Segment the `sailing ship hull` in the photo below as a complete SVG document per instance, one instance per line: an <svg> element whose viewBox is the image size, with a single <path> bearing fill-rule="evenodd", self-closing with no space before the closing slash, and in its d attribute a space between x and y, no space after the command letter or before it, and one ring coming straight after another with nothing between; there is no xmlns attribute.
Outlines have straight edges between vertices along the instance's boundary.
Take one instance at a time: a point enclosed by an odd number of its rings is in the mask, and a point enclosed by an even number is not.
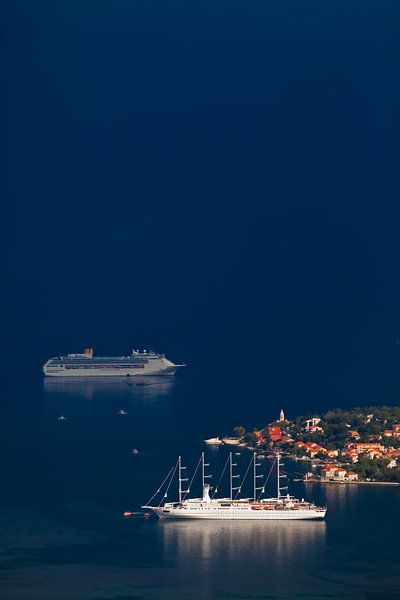
<svg viewBox="0 0 400 600"><path fill-rule="evenodd" d="M230 509L225 510L221 509L197 509L193 510L184 508L180 509L174 509L166 512L162 509L152 508L160 519L175 519L173 520L186 519L217 520L321 520L325 518L326 510L319 511L317 510L298 510L292 509L284 510L272 509L274 510Z"/></svg>

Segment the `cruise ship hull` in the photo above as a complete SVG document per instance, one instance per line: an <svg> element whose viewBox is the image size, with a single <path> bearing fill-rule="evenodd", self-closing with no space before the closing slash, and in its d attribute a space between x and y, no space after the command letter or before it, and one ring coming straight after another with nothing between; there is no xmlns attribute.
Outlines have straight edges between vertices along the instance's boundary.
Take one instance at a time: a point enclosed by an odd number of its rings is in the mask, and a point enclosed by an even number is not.
<svg viewBox="0 0 400 600"><path fill-rule="evenodd" d="M51 358L44 364L43 369L44 374L49 377L60 377L64 378L77 377L81 378L92 377L116 377L171 376L175 374L177 370L186 365L180 364L175 364L162 354L157 354L151 351L133 351L130 356L111 357L103 356L94 356L93 349L88 347L83 353L77 354L71 354Z"/></svg>
<svg viewBox="0 0 400 600"><path fill-rule="evenodd" d="M71 377L132 377L155 376L173 376L178 369L182 367L181 365L175 365L172 367L157 369L147 368L149 369L144 369L139 372L135 369L106 369L100 370L87 368L70 370L66 369L61 369L57 371L47 370L44 366L43 370L45 375L49 377L64 377L62 378Z"/></svg>

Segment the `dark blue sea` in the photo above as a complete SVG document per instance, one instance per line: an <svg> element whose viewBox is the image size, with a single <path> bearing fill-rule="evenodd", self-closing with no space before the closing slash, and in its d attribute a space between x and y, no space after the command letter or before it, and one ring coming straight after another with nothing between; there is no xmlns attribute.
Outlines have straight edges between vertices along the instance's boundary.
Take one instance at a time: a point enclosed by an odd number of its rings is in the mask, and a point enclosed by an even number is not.
<svg viewBox="0 0 400 600"><path fill-rule="evenodd" d="M202 449L202 438L231 432L233 426L247 419L246 425L263 424L276 417L281 405L270 401L255 404L250 384L247 395L240 378L212 384L189 367L174 378L71 380L44 378L39 374L9 376L4 386L1 420L0 567L0 596L6 600L122 600L145 599L258 599L325 598L380 599L399 598L400 488L390 487L304 485L292 481L299 466L287 465L291 491L329 506L326 522L225 523L205 522L168 522L122 517L124 510L136 511L155 491L180 452L190 475ZM225 448L205 449L215 478L227 455ZM244 470L250 457L245 449L237 459L239 470ZM132 447L139 450L138 456L130 453ZM290 414L295 407L285 407ZM62 413L66 421L57 420ZM121 408L128 414L118 415Z"/></svg>
<svg viewBox="0 0 400 600"><path fill-rule="evenodd" d="M399 1L383 0L4 0L0 3L1 55L1 137L4 159L0 163L1 381L0 416L0 596L2 600L302 599L400 600L400 487L306 487L291 480L292 492L329 505L325 523L161 523L121 517L147 501L180 453L190 473L208 436L231 434L233 426L262 427L284 410L288 418L338 407L400 403L399 76ZM90 344L98 355L122 355L134 347L153 348L189 365L173 379L152 382L43 380L40 366L52 355L81 351ZM227 456L224 448L206 452L215 475ZM249 458L244 452L237 460L244 469Z"/></svg>

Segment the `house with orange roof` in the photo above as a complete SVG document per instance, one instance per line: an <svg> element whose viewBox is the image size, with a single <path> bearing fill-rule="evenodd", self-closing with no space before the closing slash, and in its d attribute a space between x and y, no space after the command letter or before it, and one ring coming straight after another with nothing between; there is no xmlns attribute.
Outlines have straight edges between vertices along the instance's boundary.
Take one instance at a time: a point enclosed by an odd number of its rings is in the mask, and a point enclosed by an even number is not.
<svg viewBox="0 0 400 600"><path fill-rule="evenodd" d="M305 445L305 449L306 451L310 456L312 458L316 456L316 454L323 453L326 449L321 446L313 442L307 442Z"/></svg>
<svg viewBox="0 0 400 600"><path fill-rule="evenodd" d="M296 447L301 448L305 447L306 446L305 442L300 441L296 441L294 444Z"/></svg>
<svg viewBox="0 0 400 600"><path fill-rule="evenodd" d="M379 458L380 458L383 456L383 452L378 451L374 450L370 450L365 453L367 457L373 460Z"/></svg>
<svg viewBox="0 0 400 600"><path fill-rule="evenodd" d="M354 449L359 453L366 453L372 451L378 452L382 452L384 450L384 446L382 444L375 442L359 443L355 442L357 443L349 443L347 446L348 449Z"/></svg>
<svg viewBox="0 0 400 600"><path fill-rule="evenodd" d="M337 457L339 455L339 451L336 449L332 449L330 450L326 450L326 455L331 458Z"/></svg>
<svg viewBox="0 0 400 600"><path fill-rule="evenodd" d="M261 445L266 443L267 440L264 438L261 432L262 431L257 431L256 430L255 435L257 439L257 445Z"/></svg>
<svg viewBox="0 0 400 600"><path fill-rule="evenodd" d="M328 465L321 470L321 481L328 481L347 482L354 481L358 479L358 474L352 471L348 471L344 468L333 465Z"/></svg>
<svg viewBox="0 0 400 600"><path fill-rule="evenodd" d="M350 460L354 463L358 462L358 453L356 449L349 449L342 451L342 456Z"/></svg>
<svg viewBox="0 0 400 600"><path fill-rule="evenodd" d="M312 425L307 428L308 433L315 433L319 432L323 433L324 431L325 430L321 427L317 425Z"/></svg>
<svg viewBox="0 0 400 600"><path fill-rule="evenodd" d="M282 432L280 427L276 426L268 426L268 431L271 441L276 442L274 441L279 441L282 437Z"/></svg>
<svg viewBox="0 0 400 600"><path fill-rule="evenodd" d="M347 470L343 468L339 467L335 469L335 478L339 480L344 480L346 476L347 472Z"/></svg>
<svg viewBox="0 0 400 600"><path fill-rule="evenodd" d="M337 468L335 465L327 464L321 471L321 478L328 479L333 479L335 475L336 469Z"/></svg>

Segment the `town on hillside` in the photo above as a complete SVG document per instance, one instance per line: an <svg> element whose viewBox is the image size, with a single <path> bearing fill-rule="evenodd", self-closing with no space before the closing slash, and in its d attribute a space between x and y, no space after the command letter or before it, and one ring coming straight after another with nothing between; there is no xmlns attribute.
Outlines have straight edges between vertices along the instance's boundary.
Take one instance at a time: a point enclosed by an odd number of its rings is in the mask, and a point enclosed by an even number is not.
<svg viewBox="0 0 400 600"><path fill-rule="evenodd" d="M292 420L287 419L282 409L277 420L260 429L256 428L248 432L242 425L234 428L236 438L246 447L269 451L280 450L295 460L315 460L321 468L317 476L310 473L304 477L310 481L317 480L323 482L339 482L350 483L359 481L382 482L400 482L400 407L373 407L355 408L350 410L334 409L320 415L299 416Z"/></svg>

